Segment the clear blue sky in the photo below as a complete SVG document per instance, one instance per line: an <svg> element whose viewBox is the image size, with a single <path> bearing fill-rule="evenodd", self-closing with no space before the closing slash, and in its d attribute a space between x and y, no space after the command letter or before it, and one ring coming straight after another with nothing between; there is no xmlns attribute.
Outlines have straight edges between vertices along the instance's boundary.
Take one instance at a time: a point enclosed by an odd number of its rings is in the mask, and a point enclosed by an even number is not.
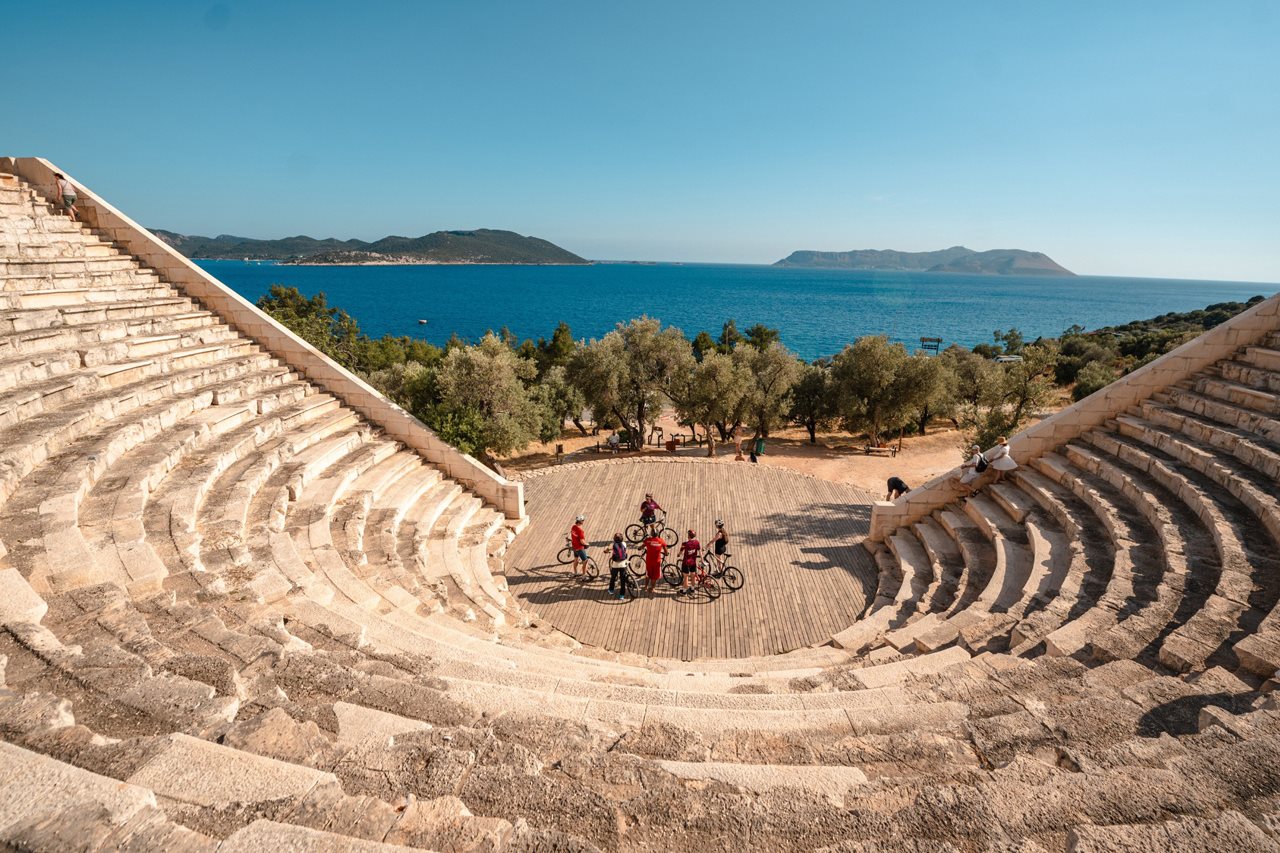
<svg viewBox="0 0 1280 853"><path fill-rule="evenodd" d="M874 2L525 2L176 2L66 3L19 1L6 8L11 29L1 54L0 153L46 155L145 224L190 233L276 237L297 234L373 239L390 233L415 236L442 228L496 227L542 236L591 258L769 263L797 249L1037 248L1081 273L1280 281L1280 2Z"/></svg>

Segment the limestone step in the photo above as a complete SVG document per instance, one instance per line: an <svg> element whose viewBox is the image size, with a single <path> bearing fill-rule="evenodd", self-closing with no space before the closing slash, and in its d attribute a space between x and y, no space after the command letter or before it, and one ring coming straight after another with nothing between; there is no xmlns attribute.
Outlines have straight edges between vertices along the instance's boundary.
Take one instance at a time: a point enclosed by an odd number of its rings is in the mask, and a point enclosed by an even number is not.
<svg viewBox="0 0 1280 853"><path fill-rule="evenodd" d="M153 792L147 788L98 775L37 753L0 741L0 774L6 781L0 788L0 838L5 838L14 824L42 809L56 809L67 814L98 808L104 809L114 823L123 824L143 809L157 807L157 801Z"/></svg>

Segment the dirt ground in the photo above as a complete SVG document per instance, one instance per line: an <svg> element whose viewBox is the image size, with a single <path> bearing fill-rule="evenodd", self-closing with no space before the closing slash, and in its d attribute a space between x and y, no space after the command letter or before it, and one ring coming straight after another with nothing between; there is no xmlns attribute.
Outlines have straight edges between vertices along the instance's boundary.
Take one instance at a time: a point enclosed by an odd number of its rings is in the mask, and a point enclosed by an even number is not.
<svg viewBox="0 0 1280 853"><path fill-rule="evenodd" d="M816 444L810 444L805 429L791 428L775 433L768 441L760 464L783 467L831 481L854 485L883 498L886 480L892 476L899 476L914 488L960 464L962 457L960 432L937 424L926 435L904 437L901 452L895 457L865 454L861 448L866 443L842 432L818 433ZM609 431L603 430L596 436L583 436L572 425L559 440L571 461L583 461L613 455L594 451L597 446L604 447ZM501 460L502 466L511 474L556 464L555 442L531 445L523 453ZM717 461L735 465L733 445L716 442ZM667 413L657 423L668 434L688 430L678 427ZM706 457L704 446L678 449L678 454ZM669 454L665 449L649 446L643 454Z"/></svg>

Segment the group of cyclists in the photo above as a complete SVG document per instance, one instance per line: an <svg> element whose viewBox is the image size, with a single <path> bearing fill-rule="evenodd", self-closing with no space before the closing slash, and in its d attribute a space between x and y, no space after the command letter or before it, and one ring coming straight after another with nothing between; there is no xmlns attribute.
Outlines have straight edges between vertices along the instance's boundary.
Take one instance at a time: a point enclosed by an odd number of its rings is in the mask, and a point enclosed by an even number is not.
<svg viewBox="0 0 1280 853"><path fill-rule="evenodd" d="M677 533L658 520L658 512L666 512L650 493L646 493L640 505L640 523L627 528L632 541L639 541L644 566L645 592L652 595L662 574L663 562L676 543ZM684 540L679 545L679 567L681 580L676 596L682 596L694 594L703 547L694 530L688 528ZM628 578L628 569L631 558L622 532L616 532L607 548L610 571L609 593L625 599ZM575 579L582 581L589 580L587 542L584 526L585 516L577 515L569 531L569 546L572 556L572 573ZM724 574L728 553L729 534L722 519L715 519L716 532L711 544L714 570ZM664 533L670 533L670 542Z"/></svg>

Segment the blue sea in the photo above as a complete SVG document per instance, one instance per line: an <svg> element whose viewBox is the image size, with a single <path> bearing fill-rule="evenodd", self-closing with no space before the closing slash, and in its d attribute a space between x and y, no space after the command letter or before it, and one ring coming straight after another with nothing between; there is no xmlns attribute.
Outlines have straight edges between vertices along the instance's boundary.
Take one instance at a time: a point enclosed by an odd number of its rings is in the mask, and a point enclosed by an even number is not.
<svg viewBox="0 0 1280 853"><path fill-rule="evenodd" d="M994 330L1018 327L1029 340L1041 335L1056 336L1073 324L1094 328L1278 292L1278 284L1079 276L1060 278L806 269L740 265L599 263L588 266L515 266L437 265L344 267L278 265L270 262L198 261L203 268L247 298L257 300L273 283L294 286L307 295L325 291L330 304L347 309L368 335L411 335L442 345L453 333L471 341L505 325L521 338L548 337L561 319L571 324L575 338L596 338L631 318L647 315L679 327L691 337L704 328L715 336L731 317L742 331L759 322L780 330L783 343L805 359L834 354L861 335L882 334L915 348L922 335L968 346L990 340Z"/></svg>

